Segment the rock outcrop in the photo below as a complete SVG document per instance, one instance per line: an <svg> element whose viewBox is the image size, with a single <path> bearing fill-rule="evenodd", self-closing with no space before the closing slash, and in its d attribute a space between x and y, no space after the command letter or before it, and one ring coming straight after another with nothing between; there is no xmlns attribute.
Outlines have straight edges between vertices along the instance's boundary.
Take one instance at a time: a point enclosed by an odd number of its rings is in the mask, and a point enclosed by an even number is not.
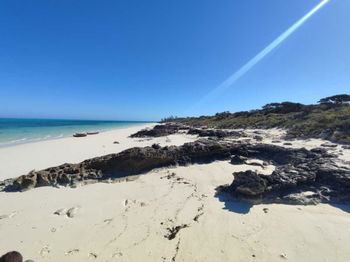
<svg viewBox="0 0 350 262"><path fill-rule="evenodd" d="M269 175L259 174L253 171L240 172L234 173L234 179L231 185L220 187L218 191L222 190L240 198L248 199L252 201L283 203L313 204L321 202L328 203L350 201L350 169L336 165L336 156L323 148L317 148L312 150L287 148L268 144L251 144L241 143L224 140L201 139L195 142L187 143L181 146L168 146L162 147L156 144L151 147L137 147L128 149L117 154L111 154L86 160L78 164L66 164L38 171L33 171L16 179L12 179L0 182L0 186L3 190L12 191L23 191L37 187L62 185L67 186L74 186L78 183L83 183L87 181L97 181L114 179L143 173L155 168L184 164L210 162L216 160L230 160L232 164L243 164L249 158L258 159L274 164L277 168Z"/></svg>
<svg viewBox="0 0 350 262"><path fill-rule="evenodd" d="M234 131L228 131L220 129L207 129L195 128L191 128L188 130L188 134L193 135L197 135L200 137L216 137L220 138L231 137L240 137L245 136L242 132Z"/></svg>
<svg viewBox="0 0 350 262"><path fill-rule="evenodd" d="M133 138L150 137L158 137L165 136L177 133L181 130L188 130L186 134L193 135L197 135L200 137L214 137L218 138L233 137L247 137L243 132L235 131L230 131L219 129L198 128L185 126L180 123L167 123L154 126L152 129L145 129L141 130L134 134L129 136Z"/></svg>
<svg viewBox="0 0 350 262"><path fill-rule="evenodd" d="M165 136L177 133L180 130L185 130L189 128L181 124L177 124L167 123L168 124L163 124L154 126L152 129L144 129L137 132L129 136L133 138L152 137L158 137Z"/></svg>
<svg viewBox="0 0 350 262"><path fill-rule="evenodd" d="M250 170L247 170L249 171L235 173L235 192L242 194L242 195L255 196L263 194L266 190L267 185L265 180L258 175L257 173Z"/></svg>
<svg viewBox="0 0 350 262"><path fill-rule="evenodd" d="M241 147L234 154L251 158L258 158L273 161L277 168L269 175L259 174L253 171L239 172L234 173L234 179L231 185L220 187L218 191L223 190L232 194L237 197L245 199L253 203L260 202L288 203L297 204L314 204L322 202L326 203L337 202L345 202L350 201L350 169L337 166L334 161L335 155L327 153L326 149L318 148L309 151L305 149L290 149L263 144L259 144L252 147L247 147L246 153Z"/></svg>
<svg viewBox="0 0 350 262"><path fill-rule="evenodd" d="M29 174L21 176L16 179L12 179L0 182L0 186L6 190L24 191L35 187L64 185L73 186L78 183L89 180L93 180L97 181L118 178L142 173L155 168L178 164L183 165L196 162L211 161L218 159L229 158L230 144L217 142L208 140L200 140L195 142L185 144L181 146L177 146L161 147L156 144L151 147L137 147L128 149L117 154L111 154L86 160L78 164L66 164L38 171L31 171Z"/></svg>

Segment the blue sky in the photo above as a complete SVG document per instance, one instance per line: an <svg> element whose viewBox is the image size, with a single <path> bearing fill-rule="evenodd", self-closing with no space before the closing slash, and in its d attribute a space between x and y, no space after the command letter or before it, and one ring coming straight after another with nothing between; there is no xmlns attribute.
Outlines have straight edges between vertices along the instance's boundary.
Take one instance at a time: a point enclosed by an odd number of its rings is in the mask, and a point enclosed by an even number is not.
<svg viewBox="0 0 350 262"><path fill-rule="evenodd" d="M292 35L231 87L193 110L193 105L220 84L320 2L320 0L255 0L242 1L224 0L178 0L174 1L154 0L128 0L92 1L88 0L24 1L2 0L0 7L0 117L61 118L135 120L157 120L168 115L202 115L225 111L238 111L258 108L269 102L291 101L313 103L325 96L341 93L350 93L350 0L331 0Z"/></svg>

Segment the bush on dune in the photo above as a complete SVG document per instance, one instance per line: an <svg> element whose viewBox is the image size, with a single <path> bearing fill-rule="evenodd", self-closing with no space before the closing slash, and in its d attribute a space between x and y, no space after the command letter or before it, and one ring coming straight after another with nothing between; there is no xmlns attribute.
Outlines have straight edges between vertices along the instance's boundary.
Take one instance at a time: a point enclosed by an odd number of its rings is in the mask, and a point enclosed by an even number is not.
<svg viewBox="0 0 350 262"><path fill-rule="evenodd" d="M215 114L214 116L208 116L181 118L171 117L162 121L165 122L179 122L193 126L205 126L215 128L284 128L288 129L288 134L297 137L320 137L340 142L350 143L350 95L342 94L320 99L319 104L309 105L305 105L298 103L289 102L275 103L271 103L264 106L259 110L244 111L233 113L227 111Z"/></svg>

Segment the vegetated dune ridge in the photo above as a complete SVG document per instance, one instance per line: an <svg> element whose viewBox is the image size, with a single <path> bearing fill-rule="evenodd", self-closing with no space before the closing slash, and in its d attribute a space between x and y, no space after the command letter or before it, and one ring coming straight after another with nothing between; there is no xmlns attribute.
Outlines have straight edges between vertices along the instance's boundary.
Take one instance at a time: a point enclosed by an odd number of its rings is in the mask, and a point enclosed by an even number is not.
<svg viewBox="0 0 350 262"><path fill-rule="evenodd" d="M343 143L350 143L350 95L342 94L319 99L318 104L305 105L300 103L291 102L273 103L266 104L259 110L252 110L233 113L227 112L218 113L213 116L190 117L184 118L169 117L162 120L167 123L167 121L181 123L192 126L206 126L216 128L261 128L265 129L272 128L282 128L287 129L287 133L289 137L300 138L320 138Z"/></svg>
<svg viewBox="0 0 350 262"><path fill-rule="evenodd" d="M142 172L142 176L135 176L102 180L107 183L95 183L83 186L76 184L76 188L64 187L40 187L24 192L0 193L1 214L0 225L2 234L11 237L1 240L0 253L15 249L21 251L26 259L30 258L36 261L209 261L280 261L287 259L291 261L346 261L350 254L348 250L350 216L346 205L325 204L311 205L258 204L254 205L238 200L230 193L218 192L217 188L225 184L230 185L233 179L232 173L250 170L267 175L279 169L274 161L269 162L247 156L248 160L240 157L241 163L226 159L221 159L208 163L197 163L187 166L169 166ZM347 162L350 158L349 149L318 139L284 141L285 131L279 130L246 130L239 134L230 134L225 138L225 130L213 131L203 130L196 131L197 135L188 135L189 131L179 130L169 135L156 137L128 138L124 135L112 137L120 141L119 146L127 148L138 143L142 147L155 144L162 146L178 145L195 140L200 136L215 134L211 139L217 144L223 139L254 145L263 144L273 144L285 148L326 148L330 155L335 155L334 162L338 168L348 167ZM60 151L51 145L50 150L63 155L65 150ZM105 134L100 134L101 141L106 141ZM314 192L303 192L307 195L313 196ZM153 150L159 150L158 146L152 146ZM86 143L86 150L90 150Z"/></svg>

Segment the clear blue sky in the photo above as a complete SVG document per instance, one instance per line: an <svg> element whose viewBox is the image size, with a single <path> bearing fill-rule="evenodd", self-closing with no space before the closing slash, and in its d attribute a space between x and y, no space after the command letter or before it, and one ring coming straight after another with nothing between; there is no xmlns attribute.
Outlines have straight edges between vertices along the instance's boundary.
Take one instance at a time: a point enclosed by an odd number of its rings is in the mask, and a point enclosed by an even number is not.
<svg viewBox="0 0 350 262"><path fill-rule="evenodd" d="M225 92L194 110L189 110L193 104L221 83L321 1L319 0L252 0L244 1L222 0L176 0L171 1L157 0L94 0L58 0L54 1L42 0L23 1L3 0L0 4L0 117L76 118L83 119L157 120L164 116L185 114L195 115L210 114L223 111L238 111L258 108L269 102L290 101L313 103L325 96L341 93L350 93L350 0L332 0L318 12L281 45Z"/></svg>

